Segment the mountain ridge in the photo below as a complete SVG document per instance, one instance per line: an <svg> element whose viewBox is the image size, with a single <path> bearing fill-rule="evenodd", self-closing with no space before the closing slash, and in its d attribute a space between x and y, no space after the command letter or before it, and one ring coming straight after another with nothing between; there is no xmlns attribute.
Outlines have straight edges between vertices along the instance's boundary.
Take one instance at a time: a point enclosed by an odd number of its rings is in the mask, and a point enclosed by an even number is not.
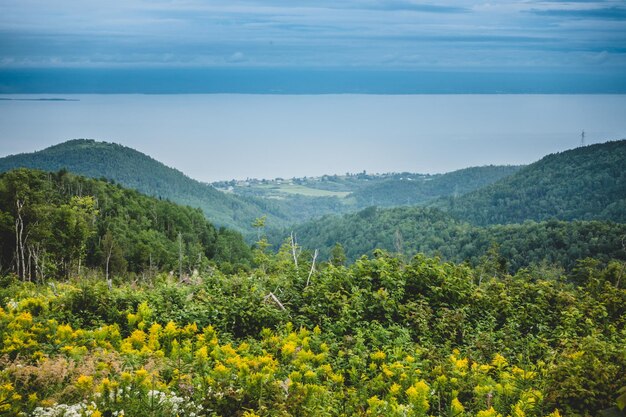
<svg viewBox="0 0 626 417"><path fill-rule="evenodd" d="M293 223L299 223L328 214L355 212L367 206L371 198L382 206L424 204L436 198L471 191L520 170L520 166L494 166L472 167L443 174L427 174L393 173L378 175L362 173L343 176L327 175L317 178L296 178L281 181L249 180L254 183L252 187L237 187L231 192L235 181L225 181L209 184L200 182L173 168L135 149L119 144L86 139L73 139L35 152L10 155L0 159L0 172L21 167L55 172L64 169L80 175L98 179L105 178L148 195L171 200L181 204L201 208L209 220L219 226L226 226L246 234L250 241L256 235L251 224L258 218L266 216L267 229L279 230Z"/></svg>
<svg viewBox="0 0 626 417"><path fill-rule="evenodd" d="M106 178L148 195L172 200L180 204L201 208L209 220L220 226L227 226L243 232L249 231L242 225L251 223L256 218L265 215L278 224L282 224L285 220L270 202L228 195L217 190L212 186L198 181L189 177L177 169L169 167L146 154L129 147L113 143L96 141L92 139L74 139L31 153L24 153L0 158L0 173L20 167L50 171L66 169L74 173L92 178Z"/></svg>
<svg viewBox="0 0 626 417"><path fill-rule="evenodd" d="M487 251L492 243L501 247L514 268L527 266L529 258L536 262L556 260L567 267L572 267L574 261L583 257L612 253L614 257L625 258L621 237L626 235L626 177L626 141L613 141L549 155L509 176L463 196L440 199L424 207L368 208L356 213L339 216L329 216L295 226L293 230L302 245L308 249L319 249L323 257L328 257L335 242L343 245L346 255L352 260L377 248L403 253L410 256L421 251L431 255L439 253L446 258L459 262L470 259L474 262ZM272 242L279 244L278 236L272 236Z"/></svg>
<svg viewBox="0 0 626 417"><path fill-rule="evenodd" d="M561 220L610 220L618 222L626 222L626 152L626 139L590 145L547 155L539 160L526 166L512 175L457 198L442 199L434 204L456 217L477 225L519 223L529 220L540 221L555 218Z"/></svg>

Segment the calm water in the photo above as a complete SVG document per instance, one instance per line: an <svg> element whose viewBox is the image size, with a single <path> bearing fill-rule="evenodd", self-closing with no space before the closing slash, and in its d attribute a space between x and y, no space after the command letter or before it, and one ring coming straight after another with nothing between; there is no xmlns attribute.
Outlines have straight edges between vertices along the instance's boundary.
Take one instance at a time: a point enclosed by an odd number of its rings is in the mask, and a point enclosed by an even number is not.
<svg viewBox="0 0 626 417"><path fill-rule="evenodd" d="M320 175L325 173L410 171L415 172L443 172L474 165L531 163L546 154L579 146L584 129L586 144L626 138L626 95L272 95L217 95L4 95L0 97L21 100L0 100L0 156L37 150L72 138L91 138L119 143L135 148L200 180L209 181L234 178L261 177L265 178ZM71 99L76 101L23 101L50 97Z"/></svg>

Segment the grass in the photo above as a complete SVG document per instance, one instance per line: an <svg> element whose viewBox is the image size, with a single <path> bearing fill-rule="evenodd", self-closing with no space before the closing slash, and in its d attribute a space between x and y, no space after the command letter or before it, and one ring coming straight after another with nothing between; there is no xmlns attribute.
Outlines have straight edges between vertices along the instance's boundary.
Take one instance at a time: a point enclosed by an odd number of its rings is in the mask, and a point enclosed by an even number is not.
<svg viewBox="0 0 626 417"><path fill-rule="evenodd" d="M274 192L288 194L297 194L312 197L333 197L344 198L351 193L349 192L332 191L310 188L305 186L294 184L282 184L278 185L263 185L255 186L255 188L263 190L269 193Z"/></svg>

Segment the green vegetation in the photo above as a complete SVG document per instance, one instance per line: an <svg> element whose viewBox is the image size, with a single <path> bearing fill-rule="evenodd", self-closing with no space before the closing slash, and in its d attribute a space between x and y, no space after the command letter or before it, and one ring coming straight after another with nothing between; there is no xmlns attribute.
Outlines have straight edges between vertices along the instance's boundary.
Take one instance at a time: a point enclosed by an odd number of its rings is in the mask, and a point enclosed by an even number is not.
<svg viewBox="0 0 626 417"><path fill-rule="evenodd" d="M389 178L368 185L357 190L351 195L356 201L357 208L364 208L375 205L381 207L387 207L417 205L425 204L437 198L449 196L458 196L481 188L513 174L519 170L521 166L484 166L463 169L444 174L431 175L395 174Z"/></svg>
<svg viewBox="0 0 626 417"><path fill-rule="evenodd" d="M322 259L329 259L333 246L337 243L341 244L348 259L355 260L363 254L370 254L377 248L411 257L417 253L440 256L444 259L456 262L468 261L475 266L495 248L498 256L505 260L507 269L512 272L531 265L550 265L570 270L580 258L593 257L605 262L611 259L626 259L626 251L623 240L626 236L626 224L595 221L580 221L566 222L553 220L538 223L530 221L520 224L481 227L462 222L437 209L416 207L405 207L390 209L379 209L372 207L360 212L339 217L329 216L295 226L294 231L300 244L309 249L319 249ZM279 242L281 236L274 236L272 241Z"/></svg>
<svg viewBox="0 0 626 417"><path fill-rule="evenodd" d="M182 205L201 208L209 220L217 225L229 227L243 232L250 231L250 225L254 219L265 214L275 226L285 224L286 220L276 205L270 201L224 194L216 190L210 185L201 183L186 176L179 171L168 167L144 154L122 145L91 140L79 139L65 142L34 153L9 156L0 159L0 172L22 167L54 172L64 169L74 173L96 179L105 178L147 195L170 200Z"/></svg>
<svg viewBox="0 0 626 417"><path fill-rule="evenodd" d="M0 268L3 272L12 271L25 280L43 281L47 277L81 275L81 267L100 268L111 276L127 276L127 271L138 277L162 271L176 271L177 275L189 275L198 270L205 270L214 262L227 268L249 266L252 252L238 233L224 229L217 229L206 220L201 211L141 195L137 192L99 180L86 179L63 171L53 174L19 168L0 175Z"/></svg>
<svg viewBox="0 0 626 417"><path fill-rule="evenodd" d="M283 194L293 194L311 197L334 197L343 198L349 195L350 193L346 191L332 191L309 187L297 184L288 184L266 185L259 185L258 189L262 190L266 197L283 198L287 197Z"/></svg>
<svg viewBox="0 0 626 417"><path fill-rule="evenodd" d="M616 405L620 388L626 385L626 353L622 347L626 329L626 291L623 287L624 262L611 262L605 269L592 259L579 263L571 273L547 277L536 271L522 271L511 277L489 261L475 269L418 256L407 262L379 251L346 267L319 262L312 268L310 254L286 244L277 255L256 251L258 268L246 273L224 274L215 270L182 285L163 274L136 285L122 284L109 288L96 278L33 285L5 277L0 294L0 411L3 415L66 416L144 415L149 416L512 416L592 416Z"/></svg>
<svg viewBox="0 0 626 417"><path fill-rule="evenodd" d="M506 260L508 271L513 272L531 265L550 265L570 270L578 259L592 257L605 261L614 258L624 259L626 255L622 240L626 233L626 171L623 166L626 159L626 141L617 141L577 149L549 156L491 184L462 196L440 199L431 203L435 208L405 207L390 209L368 208L354 214L347 214L341 217L328 216L292 227L302 245L310 249L319 249L323 259L329 259L331 250L336 243L342 244L348 259L353 260L378 248L410 256L419 253L441 256L445 259L457 262L469 261L473 265L477 265L483 257L495 251ZM460 183L468 184L473 177L478 185L486 171L471 168L432 179L429 183L444 182L449 192ZM393 188L413 184L412 180L390 184L390 194L385 201L393 201ZM507 167L493 167L486 172L505 174ZM285 233L271 233L273 243L278 244ZM364 201L368 187L356 193ZM444 185L439 184L434 187L439 193L446 189ZM385 189L384 182L373 187Z"/></svg>
<svg viewBox="0 0 626 417"><path fill-rule="evenodd" d="M327 214L337 214L356 211L374 205L389 207L424 204L438 198L463 194L494 182L518 171L522 167L516 166L485 166L458 170L450 173L430 175L405 173L394 173L370 175L366 173L339 175L325 175L320 177L267 180L225 181L213 183L219 189L228 190L238 195L269 199L277 199L282 211L293 221L301 221Z"/></svg>
<svg viewBox="0 0 626 417"><path fill-rule="evenodd" d="M626 140L582 148L547 157L529 167L482 167L439 176L395 174L370 180L366 174L285 185L280 214L249 218L261 205L239 215L236 199L176 173L168 184L182 186L179 197L210 189L218 207L231 207L222 217L248 228L258 241L251 249L237 232L211 225L199 208L184 207L101 180L87 179L63 170L56 173L19 169L0 174L0 416L66 417L143 416L225 416L248 417L326 416L551 417L625 416L626 412L626 234L623 160ZM272 227L290 219L306 219L327 210L337 212L358 206L375 194L392 206L410 194L423 203L445 195L461 194L488 183L493 184L460 197L438 199L433 207L368 208L342 217L327 216L295 227L287 240ZM90 141L75 141L58 146L85 148L93 161L102 149L129 156L129 162L102 162L112 171L147 157L127 148ZM161 167L151 159L145 166L155 177L145 181L140 170L130 182L158 181ZM301 195L321 192L351 193L349 197ZM36 158L40 164L51 154L44 152ZM281 249L270 251L271 242Z"/></svg>
<svg viewBox="0 0 626 417"><path fill-rule="evenodd" d="M304 221L331 213L337 214L356 211L371 205L371 200L382 206L421 204L436 198L471 191L518 171L519 167L486 167L472 168L439 175L401 174L368 175L364 173L344 176L323 176L318 179L304 178L280 181L254 180L248 186L237 186L237 181L226 181L213 184L221 190L233 186L233 193L220 192L210 185L198 182L136 150L116 144L83 139L68 141L34 153L8 156L0 159L0 172L22 167L54 172L64 169L74 173L96 179L105 178L148 195L173 201L179 204L200 208L212 223L240 231L252 242L254 233L250 226L256 217L267 216L269 229L279 230L291 223Z"/></svg>
<svg viewBox="0 0 626 417"><path fill-rule="evenodd" d="M622 140L587 146L547 156L537 162L525 167L514 174L488 186L460 197L446 200L438 205L454 216L478 225L513 223L519 223L529 220L540 221L554 218L562 220L609 220L626 223L626 140Z"/></svg>

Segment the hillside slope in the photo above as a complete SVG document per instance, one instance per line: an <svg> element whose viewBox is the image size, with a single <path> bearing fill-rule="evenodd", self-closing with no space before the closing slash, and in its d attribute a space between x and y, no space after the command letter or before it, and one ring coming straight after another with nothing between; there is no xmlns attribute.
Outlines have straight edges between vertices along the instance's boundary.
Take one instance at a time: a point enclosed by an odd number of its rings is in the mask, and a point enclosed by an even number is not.
<svg viewBox="0 0 626 417"><path fill-rule="evenodd" d="M441 174L432 175L398 174L391 177L366 186L354 191L349 197L355 198L357 207L361 209L374 205L382 207L390 207L408 205L420 205L441 197L462 195L493 183L518 171L523 166L491 166L472 167Z"/></svg>
<svg viewBox="0 0 626 417"><path fill-rule="evenodd" d="M131 148L116 144L83 139L75 139L36 152L8 156L0 159L0 172L22 167L54 172L65 169L77 174L93 178L106 178L148 195L171 200L180 204L201 208L209 220L218 225L233 228L246 234L250 237L254 235L251 225L256 218L267 216L267 228L277 230L291 223L299 223L327 214L337 214L354 212L369 206L371 201L382 207L423 204L437 198L465 193L494 182L519 170L517 166L490 166L470 168L443 174L430 175L405 173L376 175L360 174L341 176L324 176L317 178L302 178L282 181L253 180L244 186L237 186L235 181L215 183L216 187L227 191L231 187L233 192L222 192L211 185L198 182L142 153Z"/></svg>
<svg viewBox="0 0 626 417"><path fill-rule="evenodd" d="M438 209L419 207L402 207L386 209L372 207L356 213L339 216L328 216L296 226L294 232L299 243L308 250L320 249L321 259L330 259L333 247L337 242L342 246L348 260L354 260L365 254L370 254L377 248L411 257L417 253L423 253L429 256L438 255L449 261L460 262L468 261L475 265L479 264L495 245L500 256L506 259L508 271L513 272L530 265L545 263L571 269L579 258L593 257L603 261L614 259L626 259L626 253L622 245L622 239L626 234L626 224L598 221L576 221L568 222L552 220L537 223L531 221L520 224L477 226L456 219ZM274 242L281 243L277 235Z"/></svg>
<svg viewBox="0 0 626 417"><path fill-rule="evenodd" d="M477 225L519 223L529 220L539 221L554 218L561 220L609 220L619 222L626 222L626 139L600 144L596 144L546 156L540 160L523 168L514 174L483 188L457 198L449 198L435 204L454 216Z"/></svg>
<svg viewBox="0 0 626 417"><path fill-rule="evenodd" d="M273 203L265 200L227 195L206 184L201 183L188 177L178 170L169 167L138 151L118 144L82 139L68 141L37 152L8 156L0 159L0 172L22 167L54 172L63 169L92 178L106 178L148 195L171 200L180 204L201 208L209 220L217 225L230 227L242 231L250 231L250 226L255 218L267 215L270 224L282 224L285 220Z"/></svg>
<svg viewBox="0 0 626 417"><path fill-rule="evenodd" d="M293 223L300 223L329 214L353 213L371 206L388 207L423 205L443 197L461 195L497 181L518 171L522 166L490 166L466 168L443 174L394 173L374 174L363 173L284 179L252 179L244 181L231 180L212 183L217 189L240 196L269 200L278 206L282 214Z"/></svg>
<svg viewBox="0 0 626 417"><path fill-rule="evenodd" d="M208 222L200 210L153 198L105 181L91 179L64 172L53 174L37 170L17 169L0 174L0 275L10 270L26 280L42 280L49 276L80 275L84 266L105 269L113 274L124 275L128 272L139 274L176 270L181 274L206 269L209 262L249 265L252 253L240 234L224 228L217 229Z"/></svg>

